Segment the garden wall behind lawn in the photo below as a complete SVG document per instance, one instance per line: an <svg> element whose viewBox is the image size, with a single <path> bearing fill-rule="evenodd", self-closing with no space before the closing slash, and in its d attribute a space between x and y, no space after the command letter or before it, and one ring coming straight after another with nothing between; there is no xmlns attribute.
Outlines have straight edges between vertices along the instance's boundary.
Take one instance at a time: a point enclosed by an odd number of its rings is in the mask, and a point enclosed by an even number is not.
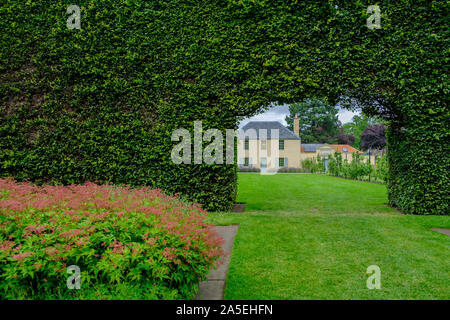
<svg viewBox="0 0 450 320"><path fill-rule="evenodd" d="M229 210L236 197L236 165L174 165L171 160L172 132L180 127L192 130L194 120L203 120L203 128L234 129L238 119L260 112L272 102L287 103L298 102L310 97L321 97L335 104L341 97L352 97L368 115L378 115L390 121L389 149L391 166L389 186L390 202L406 212L422 214L447 214L449 199L449 147L448 80L445 71L448 67L447 1L408 1L388 0L381 3L381 29L369 29L366 24L368 6L374 4L364 1L262 1L207 1L79 0L76 4L81 7L81 30L67 28L67 8L75 3L68 0L39 0L30 2L11 0L0 5L0 176L12 176L20 180L28 179L40 183L81 183L87 180L159 187L170 193L178 193L210 210Z"/></svg>

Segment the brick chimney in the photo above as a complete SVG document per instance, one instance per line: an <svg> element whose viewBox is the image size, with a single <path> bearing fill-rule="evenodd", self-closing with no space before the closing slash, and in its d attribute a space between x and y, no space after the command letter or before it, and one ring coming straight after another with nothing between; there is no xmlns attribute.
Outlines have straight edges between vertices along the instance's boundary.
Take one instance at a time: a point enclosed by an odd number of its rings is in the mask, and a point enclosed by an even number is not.
<svg viewBox="0 0 450 320"><path fill-rule="evenodd" d="M296 113L294 118L293 125L293 129L295 130L293 130L296 135L299 136L299 122L298 113Z"/></svg>

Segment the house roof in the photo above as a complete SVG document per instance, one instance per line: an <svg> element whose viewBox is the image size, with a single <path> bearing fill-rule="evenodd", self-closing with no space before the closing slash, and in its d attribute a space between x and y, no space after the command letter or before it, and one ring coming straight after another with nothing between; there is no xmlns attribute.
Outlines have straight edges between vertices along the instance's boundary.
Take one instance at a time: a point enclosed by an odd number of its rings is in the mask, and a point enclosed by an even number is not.
<svg viewBox="0 0 450 320"><path fill-rule="evenodd" d="M346 153L360 152L360 151L353 147L349 145L335 144L337 145L333 145L336 149L336 151L343 153L348 152Z"/></svg>
<svg viewBox="0 0 450 320"><path fill-rule="evenodd" d="M251 121L241 128L239 135L240 138L244 138L244 133L248 130L253 128L256 132L258 140L262 132L259 130L266 130L266 139L271 139L271 130L275 130L278 129L279 135L278 139L287 140L291 139L294 140L298 140L301 138L295 134L290 130L277 121ZM248 132L247 135L248 138Z"/></svg>
<svg viewBox="0 0 450 320"><path fill-rule="evenodd" d="M317 149L318 148L324 145L325 144L302 144L301 147L301 152L311 152L315 153Z"/></svg>
<svg viewBox="0 0 450 320"><path fill-rule="evenodd" d="M360 151L353 147L349 145L335 144L328 145L333 148L337 151L343 153L347 153L360 152ZM314 153L318 150L316 149L319 148L325 145L326 144L302 144L301 147L301 152L310 152Z"/></svg>

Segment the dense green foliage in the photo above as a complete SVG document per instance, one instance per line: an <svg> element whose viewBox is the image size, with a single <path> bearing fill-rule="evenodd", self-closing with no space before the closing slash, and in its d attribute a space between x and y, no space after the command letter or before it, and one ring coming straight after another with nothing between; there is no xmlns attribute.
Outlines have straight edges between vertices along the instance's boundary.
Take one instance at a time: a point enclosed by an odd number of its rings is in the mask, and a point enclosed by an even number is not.
<svg viewBox="0 0 450 320"><path fill-rule="evenodd" d="M356 149L360 149L361 143L361 136L365 129L370 125L375 124L378 122L376 118L371 117L367 117L366 115L363 114L359 115L355 115L350 122L346 123L342 125L342 129L344 133L352 135L356 139L353 145Z"/></svg>
<svg viewBox="0 0 450 320"><path fill-rule="evenodd" d="M386 0L381 3L381 29L369 29L366 24L369 1L330 0L326 1L243 1L229 0L207 1L79 0L82 11L81 30L70 30L66 27L68 0L41 0L31 1L13 0L1 3L0 12L0 117L0 175L45 182L66 183L94 180L141 185L158 186L170 192L177 192L209 209L229 209L236 195L236 165L173 165L170 159L171 133L175 128L192 128L193 120L203 120L204 128L235 128L237 119L257 113L272 103L292 103L318 96L333 105L347 97L358 103L368 115L377 115L390 121L391 132L388 141L390 158L389 201L406 212L422 214L448 214L450 179L449 137L448 88L448 1L410 0Z"/></svg>
<svg viewBox="0 0 450 320"><path fill-rule="evenodd" d="M341 133L338 137L338 144L344 144L348 145L353 146L355 145L356 139L353 135L349 134ZM343 128L340 128L341 132L343 132Z"/></svg>
<svg viewBox="0 0 450 320"><path fill-rule="evenodd" d="M69 30L65 24L69 16L65 11L74 1L39 0L30 2L18 1L1 2L0 11L0 143L0 176L12 176L19 180L28 179L41 183L69 184L90 181L121 183L158 187L204 205L206 209L228 209L234 201L236 192L236 169L235 165L172 164L171 151L177 142L171 142L171 133L178 128L185 128L193 132L193 120L203 120L203 131L209 128L235 128L237 110L233 110L232 93L228 89L232 75L239 70L224 68L222 76L216 72L222 65L221 50L216 54L220 26L216 25L224 11L215 5L191 4L166 1L116 0L91 1L83 0L76 2L81 8L81 30Z"/></svg>
<svg viewBox="0 0 450 320"><path fill-rule="evenodd" d="M16 183L12 180L0 179L0 299L177 299L192 299L196 293L198 282L204 279L210 268L223 252L220 248L221 239L212 231L212 226L204 222L205 212L196 205L187 204L173 197L167 196L160 191L147 188L135 189L96 185L91 183L83 185L37 187L27 183ZM71 275L67 268L75 264L81 273L79 289L69 289L66 282Z"/></svg>
<svg viewBox="0 0 450 320"><path fill-rule="evenodd" d="M324 172L325 168L324 167L324 161L318 154L317 158L315 157L305 159L301 161L301 167L311 173L320 173Z"/></svg>
<svg viewBox="0 0 450 320"><path fill-rule="evenodd" d="M374 125L369 125L363 132L360 137L361 139L361 150L384 150L386 147L386 131L387 127L382 124L376 124Z"/></svg>
<svg viewBox="0 0 450 320"><path fill-rule="evenodd" d="M290 114L285 119L288 125L289 129L293 130L293 120L296 114L298 114L299 120L300 137L301 137L303 143L323 143L334 144L338 142L338 139L340 123L338 117L338 108L335 106L327 104L318 99L313 99L300 103L296 103L289 106L289 110Z"/></svg>
<svg viewBox="0 0 450 320"><path fill-rule="evenodd" d="M387 156L377 156L374 164L370 163L368 158L366 159L357 152L353 153L351 161L342 158L341 152L337 152L330 156L328 171L329 174L340 177L348 178L352 179L374 181L379 182L386 182L388 170L387 161Z"/></svg>

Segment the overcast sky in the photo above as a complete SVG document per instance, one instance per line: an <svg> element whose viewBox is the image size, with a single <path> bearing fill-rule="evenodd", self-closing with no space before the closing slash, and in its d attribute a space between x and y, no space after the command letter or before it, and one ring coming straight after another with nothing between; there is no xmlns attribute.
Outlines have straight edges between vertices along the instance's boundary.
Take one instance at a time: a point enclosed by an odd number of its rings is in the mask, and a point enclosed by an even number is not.
<svg viewBox="0 0 450 320"><path fill-rule="evenodd" d="M250 121L277 121L281 122L285 127L287 124L285 118L289 113L289 105L284 105L282 106L276 106L272 107L264 113L245 119L240 123L240 127L244 126L244 125ZM338 115L340 120L343 124L351 121L352 117L360 112L354 112L347 110L340 110Z"/></svg>

